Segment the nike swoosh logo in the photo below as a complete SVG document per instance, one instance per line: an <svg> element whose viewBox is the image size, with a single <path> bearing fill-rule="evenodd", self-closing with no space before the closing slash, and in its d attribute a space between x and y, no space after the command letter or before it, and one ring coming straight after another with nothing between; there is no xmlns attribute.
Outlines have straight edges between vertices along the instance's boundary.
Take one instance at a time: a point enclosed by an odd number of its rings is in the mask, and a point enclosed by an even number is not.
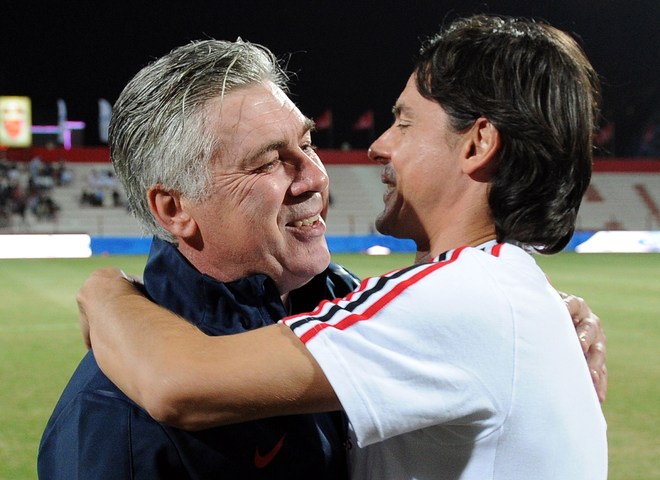
<svg viewBox="0 0 660 480"><path fill-rule="evenodd" d="M261 455L258 448L255 451L254 461L255 467L259 469L264 468L270 464L277 455L281 449L283 445L286 436L286 432L270 451L264 455Z"/></svg>

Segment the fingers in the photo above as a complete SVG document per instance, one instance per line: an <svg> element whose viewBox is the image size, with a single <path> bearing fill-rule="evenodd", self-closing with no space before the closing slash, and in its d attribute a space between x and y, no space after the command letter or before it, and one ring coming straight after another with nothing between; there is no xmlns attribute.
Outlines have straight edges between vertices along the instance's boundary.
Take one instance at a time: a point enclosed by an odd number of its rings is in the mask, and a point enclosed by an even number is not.
<svg viewBox="0 0 660 480"><path fill-rule="evenodd" d="M601 403L605 402L608 383L608 372L607 367L603 364L599 371L594 369L590 370L592 380L594 384L599 401Z"/></svg>
<svg viewBox="0 0 660 480"><path fill-rule="evenodd" d="M606 337L599 317L593 313L587 304L582 298L560 292L568 309L574 323L581 347L585 355L590 373L600 402L604 402L606 395L608 383L608 371L606 365Z"/></svg>
<svg viewBox="0 0 660 480"><path fill-rule="evenodd" d="M573 320L574 324L577 325L580 319L588 318L592 314L591 310L586 303L583 298L568 294L559 292L566 305Z"/></svg>
<svg viewBox="0 0 660 480"><path fill-rule="evenodd" d="M604 333L600 322L600 318L595 314L591 310L583 298L563 293L560 292L570 314L573 322L584 353L586 354L591 346L602 338L604 344Z"/></svg>
<svg viewBox="0 0 660 480"><path fill-rule="evenodd" d="M606 365L606 349L605 336L602 329L598 330L591 328L585 335L580 334L580 342L585 355L590 373L601 404L605 399L608 382L608 371Z"/></svg>
<svg viewBox="0 0 660 480"><path fill-rule="evenodd" d="M89 325L87 316L82 305L78 302L79 316L79 321L80 329L84 344L87 350L91 350L91 343Z"/></svg>
<svg viewBox="0 0 660 480"><path fill-rule="evenodd" d="M122 271L115 268L103 268L92 272L83 284L77 293L76 298L79 314L79 325L84 345L88 350L92 348L90 325L90 321L93 317L92 313L94 309L103 298L109 294L109 286L115 285L117 281L124 284L133 285L136 281L139 285L139 280L128 276Z"/></svg>
<svg viewBox="0 0 660 480"><path fill-rule="evenodd" d="M600 401L603 402L605 399L608 382L608 371L606 365L606 339L603 330L591 327L588 336L584 336L590 340L584 340L580 337L590 373Z"/></svg>
<svg viewBox="0 0 660 480"><path fill-rule="evenodd" d="M573 320L582 349L585 354L589 353L590 349L600 343L599 348L605 349L605 335L600 322L600 318L592 312L590 316L579 318Z"/></svg>

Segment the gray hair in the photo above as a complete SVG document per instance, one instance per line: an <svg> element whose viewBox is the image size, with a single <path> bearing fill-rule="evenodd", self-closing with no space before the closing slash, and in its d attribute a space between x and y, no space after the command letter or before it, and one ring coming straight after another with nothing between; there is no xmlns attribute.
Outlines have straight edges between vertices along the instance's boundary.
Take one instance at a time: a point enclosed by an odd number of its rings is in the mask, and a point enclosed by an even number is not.
<svg viewBox="0 0 660 480"><path fill-rule="evenodd" d="M140 222L145 232L176 244L175 238L157 222L150 210L146 194L149 188L157 184L166 189L178 192L193 201L203 201L209 194L211 165L220 147L212 132L206 128L206 106L211 99L220 98L235 88L270 80L285 91L288 76L272 53L263 46L239 40L235 42L212 40L195 41L175 49L142 69L126 86L115 103L109 129L110 154L115 171L124 186L131 212Z"/></svg>

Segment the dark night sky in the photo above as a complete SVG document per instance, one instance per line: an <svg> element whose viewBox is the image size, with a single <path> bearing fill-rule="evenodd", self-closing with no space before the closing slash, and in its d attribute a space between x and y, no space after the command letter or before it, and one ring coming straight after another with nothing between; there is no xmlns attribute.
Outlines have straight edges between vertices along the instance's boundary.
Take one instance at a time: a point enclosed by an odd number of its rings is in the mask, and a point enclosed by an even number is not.
<svg viewBox="0 0 660 480"><path fill-rule="evenodd" d="M86 144L97 144L97 100L102 97L113 103L128 80L147 62L190 40L210 37L234 40L237 36L266 45L279 56L292 52L289 68L297 74L292 87L293 97L305 114L313 117L331 107L335 120L335 145L346 139L359 144L349 126L365 109L375 110L377 131L384 129L390 121L390 108L411 70L411 60L422 38L434 32L446 18L475 11L540 18L580 36L584 48L605 82L605 114L617 124L617 153L623 154L636 129L648 119L660 100L660 0L570 0L548 1L530 0L504 1L409 0L391 1L298 0L282 1L136 1L99 1L3 2L0 13L3 29L0 56L0 95L26 95L32 97L34 124L57 123L57 98L66 100L69 120L84 120L88 126L85 136Z"/></svg>

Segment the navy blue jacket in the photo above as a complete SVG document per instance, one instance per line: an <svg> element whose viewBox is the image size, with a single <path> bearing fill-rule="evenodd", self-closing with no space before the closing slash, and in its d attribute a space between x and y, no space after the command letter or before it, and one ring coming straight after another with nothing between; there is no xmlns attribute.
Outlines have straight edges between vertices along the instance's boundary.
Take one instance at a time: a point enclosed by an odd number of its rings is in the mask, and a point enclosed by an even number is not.
<svg viewBox="0 0 660 480"><path fill-rule="evenodd" d="M129 399L100 371L91 351L83 359L64 391L45 429L38 456L39 479L85 480L126 479L339 479L347 478L345 455L345 419L341 413L283 416L194 432L187 432L157 423L142 409ZM273 280L264 275L256 275L225 284L201 274L186 261L173 246L155 238L144 273L145 288L152 300L187 318L210 336L241 332L270 324L287 314ZM345 295L357 286L355 278L340 266L333 264L304 287L290 294L292 310L298 312L311 310L319 301Z"/></svg>

